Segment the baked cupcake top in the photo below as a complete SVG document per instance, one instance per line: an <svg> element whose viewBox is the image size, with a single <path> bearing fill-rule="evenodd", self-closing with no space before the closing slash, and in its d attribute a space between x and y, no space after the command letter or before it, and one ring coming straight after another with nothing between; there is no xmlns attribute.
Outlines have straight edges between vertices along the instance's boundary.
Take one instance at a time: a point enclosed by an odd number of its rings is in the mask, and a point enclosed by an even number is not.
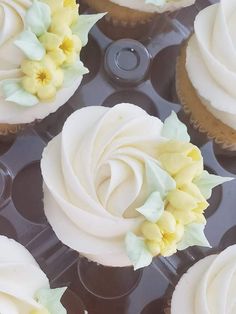
<svg viewBox="0 0 236 314"><path fill-rule="evenodd" d="M60 300L66 288L50 289L49 283L48 279L30 253L20 244L15 241L4 236L0 236L0 314L7 314L66 314L66 311L60 302Z"/></svg>
<svg viewBox="0 0 236 314"><path fill-rule="evenodd" d="M7 123L11 124L26 123L32 122L36 119L42 119L50 113L55 111L71 97L80 84L83 74L88 72L80 60L79 56L81 48L86 45L89 30L102 15L78 15L78 6L75 0L0 0L0 123Z"/></svg>
<svg viewBox="0 0 236 314"><path fill-rule="evenodd" d="M184 7L192 5L195 1L196 0L109 0L112 2L121 6L123 6L132 9L145 12L153 13L157 12L158 13L162 13L168 11L174 11L182 7Z"/></svg>
<svg viewBox="0 0 236 314"><path fill-rule="evenodd" d="M190 79L192 83L203 103L214 116L227 125L236 130L236 91L235 87L236 81L236 41L235 37L236 11L236 2L233 0L221 0L220 3L215 4L208 7L201 11L197 16L194 25L194 34L189 41L187 49L186 68Z"/></svg>
<svg viewBox="0 0 236 314"><path fill-rule="evenodd" d="M229 247L218 255L214 255L208 256L198 262L190 268L186 274L184 274L177 285L173 294L171 305L171 314L195 314L199 313L204 314L231 314L236 313L235 292L236 268L235 264L236 258L236 245Z"/></svg>
<svg viewBox="0 0 236 314"><path fill-rule="evenodd" d="M131 104L120 104L110 108L98 106L83 108L73 113L67 120L60 135L54 138L44 150L41 165L44 184L44 207L47 218L61 241L96 262L110 266L125 266L133 264L135 269L149 265L155 255L169 256L175 253L177 249L184 249L191 245L210 246L204 235L205 222L204 212L208 205L207 201L214 186L232 179L215 176L203 170L203 161L200 150L189 142L190 140L186 126L181 123L174 112L163 124L158 118L148 115L143 109Z"/></svg>

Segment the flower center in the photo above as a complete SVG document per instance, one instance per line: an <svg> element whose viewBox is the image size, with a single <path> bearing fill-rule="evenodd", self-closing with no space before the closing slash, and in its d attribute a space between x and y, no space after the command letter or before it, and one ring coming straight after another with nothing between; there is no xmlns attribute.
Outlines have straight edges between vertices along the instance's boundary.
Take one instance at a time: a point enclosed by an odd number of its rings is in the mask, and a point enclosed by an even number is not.
<svg viewBox="0 0 236 314"><path fill-rule="evenodd" d="M67 55L71 54L72 53L74 49L74 45L73 40L69 39L71 38L66 37L63 41L61 45L60 44L60 49L64 51L63 52Z"/></svg>
<svg viewBox="0 0 236 314"><path fill-rule="evenodd" d="M40 71L36 74L36 78L39 83L39 84L43 85L47 85L51 80L51 74L46 70L42 70Z"/></svg>

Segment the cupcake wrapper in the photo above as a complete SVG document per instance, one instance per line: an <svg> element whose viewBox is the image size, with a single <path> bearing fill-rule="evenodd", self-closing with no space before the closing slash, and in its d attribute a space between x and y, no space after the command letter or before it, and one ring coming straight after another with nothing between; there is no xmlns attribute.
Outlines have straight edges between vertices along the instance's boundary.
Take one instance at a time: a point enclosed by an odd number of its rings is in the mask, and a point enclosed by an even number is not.
<svg viewBox="0 0 236 314"><path fill-rule="evenodd" d="M0 136L5 136L14 135L23 130L27 125L28 124L0 124Z"/></svg>
<svg viewBox="0 0 236 314"><path fill-rule="evenodd" d="M231 151L236 151L236 131L230 127L226 125L216 118L210 113L202 103L188 76L186 69L186 55L187 41L181 46L180 54L177 60L176 69L176 88L177 94L185 112L185 113L190 115L190 122L193 126L197 130L202 133L206 133L207 137L214 140L221 148Z"/></svg>

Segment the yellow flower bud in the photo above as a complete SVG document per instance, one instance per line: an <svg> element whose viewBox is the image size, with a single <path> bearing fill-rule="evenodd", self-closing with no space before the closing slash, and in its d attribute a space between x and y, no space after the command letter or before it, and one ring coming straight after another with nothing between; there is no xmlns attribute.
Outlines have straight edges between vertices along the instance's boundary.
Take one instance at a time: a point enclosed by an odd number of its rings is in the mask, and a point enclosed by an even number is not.
<svg viewBox="0 0 236 314"><path fill-rule="evenodd" d="M65 62L66 58L66 57L62 50L59 48L49 52L48 54L54 61L56 65L56 66L60 66Z"/></svg>
<svg viewBox="0 0 236 314"><path fill-rule="evenodd" d="M171 206L179 210L192 210L197 207L197 203L196 199L189 194L185 192L178 189L171 191L167 196L167 200L170 202Z"/></svg>
<svg viewBox="0 0 236 314"><path fill-rule="evenodd" d="M194 178L202 173L203 169L203 163L198 161L199 162L192 162L181 169L174 178L178 187L180 187L184 184L191 182Z"/></svg>
<svg viewBox="0 0 236 314"><path fill-rule="evenodd" d="M190 223L194 222L194 221L196 217L195 213L193 211L179 210L173 207L169 204L166 209L169 212L174 216L177 222L182 224L185 225L189 224Z"/></svg>
<svg viewBox="0 0 236 314"><path fill-rule="evenodd" d="M163 167L166 171L172 175L174 175L178 173L183 167L191 163L191 158L187 157L180 153L163 153L159 158L160 161Z"/></svg>
<svg viewBox="0 0 236 314"><path fill-rule="evenodd" d="M43 45L47 51L51 51L57 49L61 43L61 37L56 34L48 32L45 32L39 39L40 41Z"/></svg>
<svg viewBox="0 0 236 314"><path fill-rule="evenodd" d="M157 220L157 224L160 229L162 233L165 232L171 233L175 232L176 225L176 221L174 217L170 212L164 211L162 215L158 221Z"/></svg>
<svg viewBox="0 0 236 314"><path fill-rule="evenodd" d="M146 221L142 224L141 229L142 233L146 239L151 240L157 240L155 241L161 240L162 236L162 235L159 228L155 223L151 223L151 222Z"/></svg>

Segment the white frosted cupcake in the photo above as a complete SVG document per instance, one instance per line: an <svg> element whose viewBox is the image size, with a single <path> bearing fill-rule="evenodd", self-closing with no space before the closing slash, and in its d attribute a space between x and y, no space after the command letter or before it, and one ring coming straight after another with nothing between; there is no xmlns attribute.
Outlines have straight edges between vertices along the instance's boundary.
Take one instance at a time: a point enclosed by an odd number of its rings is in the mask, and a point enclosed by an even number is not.
<svg viewBox="0 0 236 314"><path fill-rule="evenodd" d="M87 43L87 36L90 29L102 15L88 16L78 16L78 6L74 0L33 0L0 0L0 134L15 133L26 124L31 123L38 119L42 119L66 103L79 86L83 76L87 72L79 58L81 48Z"/></svg>
<svg viewBox="0 0 236 314"><path fill-rule="evenodd" d="M198 262L189 269L187 273L182 276L174 291L171 303L171 314L194 314L198 313L205 314L233 314L236 312L235 293L236 267L235 268L236 256L236 245L229 247L218 255L214 255L208 256Z"/></svg>
<svg viewBox="0 0 236 314"><path fill-rule="evenodd" d="M150 116L143 109L131 104L119 104L112 108L100 107L87 107L74 112L67 120L61 133L50 142L43 152L41 167L44 183L44 209L49 222L60 240L91 260L107 266L128 266L133 264L135 269L149 265L155 255L169 256L175 253L177 249L184 249L191 245L209 246L204 234L205 221L204 212L208 205L207 201L214 186L232 179L215 176L203 170L203 161L200 150L190 143L190 139L185 125L180 122L174 111L164 124L156 117Z"/></svg>
<svg viewBox="0 0 236 314"><path fill-rule="evenodd" d="M236 42L235 38L236 12L236 4L235 0L222 0L218 3L210 6L201 11L197 16L194 25L194 33L182 49L177 67L177 92L186 112L191 114L191 119L195 126L201 131L206 133L224 148L236 151L236 91L235 87L236 81Z"/></svg>
<svg viewBox="0 0 236 314"><path fill-rule="evenodd" d="M4 236L0 236L0 314L7 314L66 314L67 312L60 302L61 297L65 291L65 288L54 289L50 289L48 278L46 276L32 256L23 246L15 241Z"/></svg>

